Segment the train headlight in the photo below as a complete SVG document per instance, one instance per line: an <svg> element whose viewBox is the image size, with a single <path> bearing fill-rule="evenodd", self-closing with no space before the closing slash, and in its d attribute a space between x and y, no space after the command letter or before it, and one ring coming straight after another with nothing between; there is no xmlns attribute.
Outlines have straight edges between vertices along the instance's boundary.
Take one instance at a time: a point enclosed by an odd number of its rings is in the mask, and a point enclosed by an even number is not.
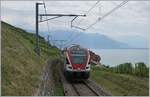
<svg viewBox="0 0 150 97"><path fill-rule="evenodd" d="M70 66L67 68L72 69L72 67Z"/></svg>

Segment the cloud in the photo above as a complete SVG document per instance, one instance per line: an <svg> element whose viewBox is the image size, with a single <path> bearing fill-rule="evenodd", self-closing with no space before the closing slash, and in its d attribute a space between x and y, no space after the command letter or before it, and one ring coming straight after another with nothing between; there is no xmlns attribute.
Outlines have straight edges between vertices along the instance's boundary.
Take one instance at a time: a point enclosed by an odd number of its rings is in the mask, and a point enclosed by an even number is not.
<svg viewBox="0 0 150 97"><path fill-rule="evenodd" d="M99 22L88 30L83 32L88 33L100 33L111 37L115 39L119 39L119 37L130 36L138 35L139 36L146 37L146 39L150 32L150 27L149 29L150 23L150 11L149 13L150 7L150 1L129 1L128 3L119 9L114 12L110 15ZM1 12L2 16L2 20L3 20L14 25L28 30L35 31L35 5L36 1L2 1L1 7L2 6ZM83 14L87 12L96 2L97 1L44 1L46 2L47 12L50 13L57 13L76 14ZM88 26L97 20L98 17L102 16L106 13L108 12L117 5L121 3L121 1L100 1L100 3L87 14L87 17L79 17L75 22L74 20L74 25L76 25L84 28ZM74 18L70 17L62 17L57 19L49 21L50 31L53 32L53 30L66 30L64 29L70 30L70 21ZM45 23L40 23L40 31L45 33L46 31L47 33L47 24ZM44 9L42 5L40 8L40 12L44 14Z"/></svg>

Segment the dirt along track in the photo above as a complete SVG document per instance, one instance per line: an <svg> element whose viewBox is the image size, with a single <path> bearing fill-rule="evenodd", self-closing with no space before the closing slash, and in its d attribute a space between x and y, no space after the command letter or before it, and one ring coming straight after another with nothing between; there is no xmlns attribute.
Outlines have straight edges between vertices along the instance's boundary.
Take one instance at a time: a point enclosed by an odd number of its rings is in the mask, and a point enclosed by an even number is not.
<svg viewBox="0 0 150 97"><path fill-rule="evenodd" d="M54 83L53 79L52 70L49 68L52 68L52 65L50 61L47 61L46 65L43 71L44 71L41 79L42 79L41 83L37 92L34 96L47 96L54 95L53 91L52 87L53 89L54 85L53 83Z"/></svg>
<svg viewBox="0 0 150 97"><path fill-rule="evenodd" d="M61 84L59 71L60 67L61 66L57 66L61 63L58 62L61 60L57 59L54 59L56 60L48 60L46 61L45 66L43 70L43 73L41 77L41 84L40 82L39 87L37 91L34 95L35 96L53 96L57 95L57 94L56 87L57 89L61 87L59 86L63 86Z"/></svg>

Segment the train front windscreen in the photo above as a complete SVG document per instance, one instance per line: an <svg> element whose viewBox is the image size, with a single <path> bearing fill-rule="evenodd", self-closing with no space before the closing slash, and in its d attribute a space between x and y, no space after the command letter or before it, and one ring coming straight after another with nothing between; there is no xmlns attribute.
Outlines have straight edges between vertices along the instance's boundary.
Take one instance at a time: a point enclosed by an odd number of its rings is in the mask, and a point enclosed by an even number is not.
<svg viewBox="0 0 150 97"><path fill-rule="evenodd" d="M77 51L72 51L71 54L72 59L71 57L72 60L72 64L86 64L87 60L87 52L84 50L75 50Z"/></svg>

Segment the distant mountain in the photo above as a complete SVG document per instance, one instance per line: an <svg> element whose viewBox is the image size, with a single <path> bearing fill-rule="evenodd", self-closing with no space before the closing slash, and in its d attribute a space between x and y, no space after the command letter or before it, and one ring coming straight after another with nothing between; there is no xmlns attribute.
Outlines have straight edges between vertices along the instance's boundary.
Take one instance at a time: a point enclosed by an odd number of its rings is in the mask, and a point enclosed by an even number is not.
<svg viewBox="0 0 150 97"><path fill-rule="evenodd" d="M149 48L149 39L146 37L140 36L134 35L136 36L129 36L123 37L120 39L118 40L123 41L125 42L123 43L127 43L131 48Z"/></svg>
<svg viewBox="0 0 150 97"><path fill-rule="evenodd" d="M66 45L65 46L73 44L78 44L82 46L87 48L98 49L107 49L122 48L129 48L129 46L127 44L120 42L117 41L112 39L111 38L101 34L97 33L88 33L73 31L54 31L52 34L53 40L58 39L67 39Z"/></svg>

